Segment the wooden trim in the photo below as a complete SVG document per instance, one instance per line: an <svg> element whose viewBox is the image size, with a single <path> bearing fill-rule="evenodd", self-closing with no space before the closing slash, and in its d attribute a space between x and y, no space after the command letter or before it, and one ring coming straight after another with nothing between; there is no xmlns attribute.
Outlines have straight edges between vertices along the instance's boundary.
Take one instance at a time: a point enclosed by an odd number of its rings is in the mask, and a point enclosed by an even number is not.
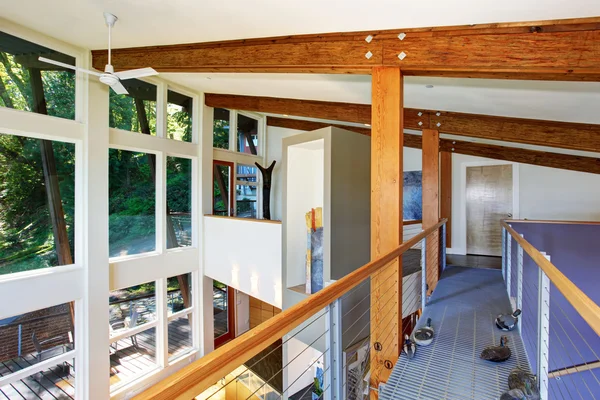
<svg viewBox="0 0 600 400"><path fill-rule="evenodd" d="M600 174L600 158L596 158L565 154L501 146L470 142L444 139L440 141L440 150L445 151L494 159L534 165L589 173Z"/></svg>
<svg viewBox="0 0 600 400"><path fill-rule="evenodd" d="M514 230L506 221L502 221L502 225L511 235L523 249L544 272L555 286L596 333L600 336L600 307L585 294L534 247Z"/></svg>
<svg viewBox="0 0 600 400"><path fill-rule="evenodd" d="M422 212L423 226L427 226L435 224L439 219L440 206L439 189L440 185L439 176L439 132L436 130L424 129L422 139ZM439 279L439 246L440 242L439 237L439 232L436 232L427 239L427 247L436 251L427 251L426 266L428 290L428 294L431 294L435 288Z"/></svg>
<svg viewBox="0 0 600 400"><path fill-rule="evenodd" d="M593 152L598 152L600 148L600 125L596 124L575 123L473 114L434 110L405 108L403 128L408 129L421 130L425 128L438 130L442 133L477 138ZM316 118L365 124L371 124L371 105L363 104L250 96L213 94L207 93L205 97L205 104L211 107L228 108L266 113L283 114L301 117ZM272 117L267 117L267 125L303 130L315 130L318 122ZM339 125L341 128L369 135L371 131L364 128Z"/></svg>
<svg viewBox="0 0 600 400"><path fill-rule="evenodd" d="M422 224L422 220L403 220L403 226L411 225Z"/></svg>
<svg viewBox="0 0 600 400"><path fill-rule="evenodd" d="M517 220L506 220L507 223L528 223L551 224L563 224L584 225L600 225L600 221L574 221L552 220L536 220L522 219Z"/></svg>
<svg viewBox="0 0 600 400"><path fill-rule="evenodd" d="M576 373L595 369L600 368L600 360L598 361L581 364L570 367L557 370L548 372L548 378L554 378L568 375Z"/></svg>
<svg viewBox="0 0 600 400"><path fill-rule="evenodd" d="M600 158L588 157L532 150L488 144L477 143L450 139L440 139L440 148L442 152L462 154L515 162L560 169L599 174L600 170ZM299 129L305 124L295 125L297 120L281 118L267 117L268 126L279 126L294 129ZM404 147L421 149L421 137L413 134L404 134ZM336 125L340 128L364 134L370 135L370 130L366 133L366 129L343 125ZM326 123L312 122L309 126L316 130L332 125Z"/></svg>
<svg viewBox="0 0 600 400"><path fill-rule="evenodd" d="M375 259L403 242L403 128L403 77L399 68L374 68L372 78L372 97L373 107L368 109L372 111L371 162L371 258ZM371 282L370 342L372 346L378 341L382 346L382 350L370 353L370 366L381 366L387 360L395 364L400 353L402 340L402 259L399 257L379 273L372 275ZM386 382L391 373L391 369L377 367L372 369L370 380L371 387L378 387L381 382ZM372 392L371 399L378 396L376 392Z"/></svg>
<svg viewBox="0 0 600 400"><path fill-rule="evenodd" d="M425 230L377 259L366 264L342 278L277 315L261 325L225 344L219 348L181 369L142 393L134 397L135 400L171 400L175 399L188 400L201 393L220 379L251 358L255 356L275 341L280 339L333 301L339 298L373 274L383 269L420 241L443 225L447 221L442 219L439 223Z"/></svg>
<svg viewBox="0 0 600 400"><path fill-rule="evenodd" d="M451 236L452 226L451 222L452 212L452 153L442 151L440 154L440 217L448 220L446 227L446 248L452 248Z"/></svg>
<svg viewBox="0 0 600 400"><path fill-rule="evenodd" d="M228 216L223 216L208 214L203 215L206 217L217 218L221 218L233 220L237 220L249 222L255 222L266 223L282 225L282 221L278 220L271 220L259 219L247 218Z"/></svg>
<svg viewBox="0 0 600 400"><path fill-rule="evenodd" d="M210 42L114 49L112 62L116 70L132 69L150 66L160 72L257 72L354 73L369 74L374 67L401 67L404 75L490 78L501 79L600 80L597 52L589 50L597 48L600 42L600 18L588 18L474 25L470 26L436 27L302 35ZM107 61L107 50L93 50L92 63L95 68L102 70ZM369 44L364 40L370 34L373 39ZM402 51L407 55L401 60L397 57ZM399 32L406 35L402 41L398 40ZM368 58L364 55L370 51L372 55Z"/></svg>

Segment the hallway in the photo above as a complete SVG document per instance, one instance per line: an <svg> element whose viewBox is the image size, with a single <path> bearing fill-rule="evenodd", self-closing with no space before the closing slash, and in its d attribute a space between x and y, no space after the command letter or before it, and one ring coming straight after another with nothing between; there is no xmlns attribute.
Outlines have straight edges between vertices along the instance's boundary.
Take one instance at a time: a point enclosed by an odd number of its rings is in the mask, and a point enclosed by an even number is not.
<svg viewBox="0 0 600 400"><path fill-rule="evenodd" d="M498 314L510 311L510 306L500 270L479 269L452 266L446 269L416 328L423 326L428 317L432 319L432 325L435 331L434 341L430 346L418 348L414 359L408 360L403 354L399 359L386 385L380 393L380 399L433 399L497 399L508 389L507 378L510 371L517 366L529 370L529 367L522 341L517 330L502 332L495 327L494 320ZM479 356L483 348L494 344L498 345L502 334L508 336L512 357L504 363L497 363L481 360Z"/></svg>

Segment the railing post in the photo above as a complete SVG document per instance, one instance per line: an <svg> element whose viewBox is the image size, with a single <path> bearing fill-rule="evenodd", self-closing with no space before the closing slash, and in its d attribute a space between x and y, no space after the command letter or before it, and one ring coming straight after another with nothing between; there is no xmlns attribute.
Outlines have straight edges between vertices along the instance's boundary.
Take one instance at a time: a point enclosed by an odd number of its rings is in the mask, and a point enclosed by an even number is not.
<svg viewBox="0 0 600 400"><path fill-rule="evenodd" d="M342 314L341 305L341 300L339 297L327 307L326 320L326 325L329 329L326 339L326 364L325 369L329 368L328 372L324 373L324 380L323 384L324 388L330 387L330 390L325 392L324 399L339 400L343 399L343 376L342 329L342 323L341 318Z"/></svg>
<svg viewBox="0 0 600 400"><path fill-rule="evenodd" d="M518 260L517 269L518 267L517 276L517 289L516 308L522 310L523 296L523 249L521 245L517 244L518 248L518 255L517 262ZM518 325L519 333L522 333L522 323ZM520 237L523 237L522 233Z"/></svg>
<svg viewBox="0 0 600 400"><path fill-rule="evenodd" d="M538 352L537 356L538 376L540 400L548 400L548 388L549 382L548 378L549 358L549 318L550 312L549 308L550 300L550 281L548 277L542 269L538 267ZM542 252L542 253L549 261L551 257Z"/></svg>
<svg viewBox="0 0 600 400"><path fill-rule="evenodd" d="M426 259L427 251L426 253L427 242L426 237L423 237L421 245L421 272L422 276L421 283L421 307L423 311L427 303L427 282Z"/></svg>
<svg viewBox="0 0 600 400"><path fill-rule="evenodd" d="M444 271L446 267L446 224L445 222L442 226L442 271Z"/></svg>
<svg viewBox="0 0 600 400"><path fill-rule="evenodd" d="M505 280L507 288L507 292L510 299L511 296L511 279L512 271L511 273L512 265L512 248L511 250L512 242L512 238L508 232L507 231L506 246L506 250L507 254L506 261L506 276Z"/></svg>
<svg viewBox="0 0 600 400"><path fill-rule="evenodd" d="M502 229L502 270L503 278L506 282L506 240L507 232L506 230L503 226Z"/></svg>
<svg viewBox="0 0 600 400"><path fill-rule="evenodd" d="M18 355L20 358L22 351L22 326L20 323L18 326Z"/></svg>

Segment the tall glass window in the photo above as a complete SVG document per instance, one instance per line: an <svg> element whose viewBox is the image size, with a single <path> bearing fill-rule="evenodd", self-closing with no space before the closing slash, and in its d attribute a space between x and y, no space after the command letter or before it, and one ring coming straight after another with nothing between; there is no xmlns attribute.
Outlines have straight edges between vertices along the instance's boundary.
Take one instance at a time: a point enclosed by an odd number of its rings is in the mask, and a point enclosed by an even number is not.
<svg viewBox="0 0 600 400"><path fill-rule="evenodd" d="M157 95L157 89L155 85L136 79L128 79L121 82L128 92L128 94L120 95L110 89L109 102L109 127L135 132L156 136Z"/></svg>
<svg viewBox="0 0 600 400"><path fill-rule="evenodd" d="M187 142L192 142L192 112L193 100L191 97L169 90L167 95L168 99L167 106L167 134L168 138Z"/></svg>
<svg viewBox="0 0 600 400"><path fill-rule="evenodd" d="M117 257L148 252L156 250L155 227L155 155L152 154L115 149L109 149L109 257Z"/></svg>
<svg viewBox="0 0 600 400"><path fill-rule="evenodd" d="M214 119L213 120L213 148L229 149L230 131L231 122L230 121L230 117L231 113L228 109L215 108L213 112Z"/></svg>
<svg viewBox="0 0 600 400"><path fill-rule="evenodd" d="M254 155L258 155L259 150L258 133L258 120L246 116L238 113L237 128L237 151Z"/></svg>
<svg viewBox="0 0 600 400"><path fill-rule="evenodd" d="M5 274L61 265L73 264L75 253L74 233L75 201L75 144L0 134L0 275Z"/></svg>
<svg viewBox="0 0 600 400"><path fill-rule="evenodd" d="M167 157L167 248L184 247L192 244L192 180L192 160L184 158L174 157Z"/></svg>
<svg viewBox="0 0 600 400"><path fill-rule="evenodd" d="M38 60L40 56L70 65L75 65L75 58L67 55L5 33L0 31L0 106L73 120L75 116L75 72L71 69L43 62Z"/></svg>

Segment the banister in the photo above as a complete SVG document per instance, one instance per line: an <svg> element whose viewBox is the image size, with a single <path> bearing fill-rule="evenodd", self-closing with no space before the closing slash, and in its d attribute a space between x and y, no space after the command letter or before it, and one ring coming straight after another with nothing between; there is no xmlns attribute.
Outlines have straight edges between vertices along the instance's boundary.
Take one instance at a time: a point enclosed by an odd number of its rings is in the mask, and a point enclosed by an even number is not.
<svg viewBox="0 0 600 400"><path fill-rule="evenodd" d="M515 231L506 221L501 221L502 225L533 260L575 309L596 333L600 336L600 307L593 301L580 289L561 272L543 255L532 245Z"/></svg>
<svg viewBox="0 0 600 400"><path fill-rule="evenodd" d="M133 398L135 400L164 400L183 399L188 400L197 396L227 374L271 345L274 341L278 340L329 304L339 298L376 272L400 256L417 243L423 238L429 235L447 222L445 218L436 224L426 229L376 260L370 262L331 284L253 329L238 337L176 372Z"/></svg>

